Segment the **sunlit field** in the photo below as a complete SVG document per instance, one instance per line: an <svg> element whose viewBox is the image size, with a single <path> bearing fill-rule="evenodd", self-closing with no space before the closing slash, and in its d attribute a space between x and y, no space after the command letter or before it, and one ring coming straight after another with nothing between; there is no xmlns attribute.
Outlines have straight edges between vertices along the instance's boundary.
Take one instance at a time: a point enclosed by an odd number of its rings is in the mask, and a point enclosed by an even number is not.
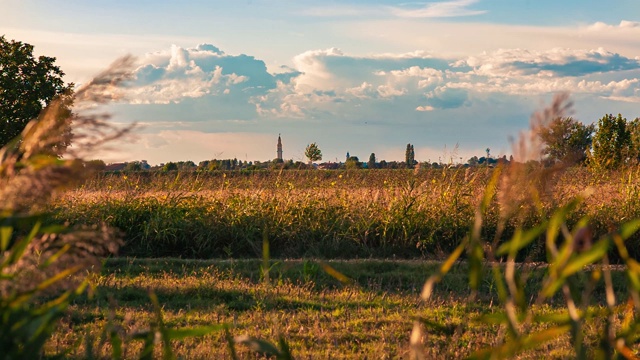
<svg viewBox="0 0 640 360"><path fill-rule="evenodd" d="M95 224L103 222L124 231L126 243L119 254L128 256L212 259L262 257L262 241L268 240L272 258L381 258L442 259L460 243L474 221L475 211L495 169L478 167L416 170L296 171L218 172L150 172L98 174L77 189L59 196L51 203L56 219L76 224ZM584 168L576 167L544 177L532 186L540 190L533 202L518 206L517 216L510 217L514 210L505 208L508 204L504 197L517 199L523 196L519 187L502 196L493 198L484 215L482 236L485 240L502 242L511 237L518 226L533 226L543 221L578 194L585 194L585 200L569 213L567 220L570 227L587 215L596 235L605 235L617 224L640 216L640 169L634 167L615 172L593 173ZM544 261L546 257L542 240L533 243L519 255L521 260ZM630 250L635 256L639 246L630 246ZM636 245L640 238L634 237L628 241Z"/></svg>
<svg viewBox="0 0 640 360"><path fill-rule="evenodd" d="M536 198L521 200L523 194L505 192L506 183L494 182L499 168L480 167L410 170L203 172L140 172L96 174L78 187L53 198L50 208L55 220L78 224L106 223L123 231L124 243L119 257L106 260L102 272L90 278L95 290L75 301L45 349L52 354L67 348L70 359L87 356L137 358L149 350L155 357L166 355L164 346L148 346L134 335L142 330L185 329L190 336L173 335L170 350L177 358L244 358L274 354L279 358L345 358L410 358L418 354L427 358L480 356L477 350L494 348L501 358L519 354L521 358L568 358L580 351L588 358L600 356L602 328L630 326L628 309L624 306L631 269L624 266L581 268L590 264L596 250L613 263L628 263L627 255L637 256L638 237L630 232L626 240L627 254L597 244L583 255L570 253L558 266L545 264L552 255L546 239L557 225L547 222L562 213L567 229L579 228L583 218L589 218L593 238L606 236L619 224L640 216L638 168L596 173L577 167L553 173L526 186ZM533 337L502 345L498 339L511 337L504 306L512 301L522 312L518 320ZM579 344L567 331L569 292L581 299L581 335ZM458 252L461 246L472 249L474 239L495 245L497 259L480 267L472 252ZM482 209L483 225L479 233L471 232L478 209ZM527 175L545 170L533 165L521 169ZM577 194L583 194L583 201L567 206ZM622 301L618 307L607 305L610 297ZM554 275L571 285L553 285ZM437 284L425 297L427 286L435 277ZM505 253L504 247L517 246L517 252ZM516 209L510 207L514 198L521 202ZM495 197L485 195L495 185ZM507 285L516 297L506 297ZM528 235L518 229L534 228ZM121 344L114 353L114 338ZM602 282L603 270L609 281Z"/></svg>
<svg viewBox="0 0 640 360"><path fill-rule="evenodd" d="M231 335L246 335L276 342L281 335L287 342L296 359L333 358L409 358L409 338L416 319L435 326L430 334L424 336L424 354L426 358L461 357L468 356L476 349L493 345L504 329L478 321L479 317L499 314L497 289L490 273L486 272L477 303L468 303L468 267L463 263L456 265L429 302L420 301L419 294L425 279L438 270L439 263L430 261L385 261L369 260L316 262L304 260L278 261L271 262L267 281L258 260L203 261L168 259L147 260L137 259L113 259L106 262L103 272L94 279L96 290L91 301L83 299L72 305L60 328L49 343L49 349L75 347L69 358L84 358L87 338L95 341L93 352L99 357L110 357L113 349L101 339L107 326L113 326L124 339L156 322L148 291L157 293L166 327L174 328L192 327L227 323ZM231 357L223 329L206 336L173 342L174 354L180 358L227 358ZM571 358L571 344L568 336L562 336L528 354L527 358ZM540 316L561 317L561 298L538 308ZM526 288L532 294L539 285L545 268L528 268L531 275ZM585 343L595 343L600 319L587 322ZM141 352L142 344L127 340L123 349L125 357L137 357ZM599 287L593 299L593 311L599 311L604 305L604 289ZM348 277L348 281L343 283L328 275L321 267L327 265ZM248 347L236 346L239 358L253 358ZM622 284L622 273L613 273L616 283ZM534 324L535 329L548 328L549 324ZM627 289L618 285L615 293L621 293ZM156 348L156 356L160 357L161 350Z"/></svg>

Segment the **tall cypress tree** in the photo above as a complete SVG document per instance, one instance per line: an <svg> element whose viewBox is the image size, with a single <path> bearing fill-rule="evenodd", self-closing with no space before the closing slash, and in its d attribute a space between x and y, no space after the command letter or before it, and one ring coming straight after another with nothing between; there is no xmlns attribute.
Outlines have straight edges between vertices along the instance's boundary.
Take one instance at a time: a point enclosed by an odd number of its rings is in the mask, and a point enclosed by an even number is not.
<svg viewBox="0 0 640 360"><path fill-rule="evenodd" d="M370 157L369 158L369 162L368 160L367 167L370 169L374 169L376 166L376 160L375 153L371 153Z"/></svg>
<svg viewBox="0 0 640 360"><path fill-rule="evenodd" d="M405 162L407 167L409 168L413 168L415 163L415 156L414 147L412 144L408 143L406 148L405 157Z"/></svg>

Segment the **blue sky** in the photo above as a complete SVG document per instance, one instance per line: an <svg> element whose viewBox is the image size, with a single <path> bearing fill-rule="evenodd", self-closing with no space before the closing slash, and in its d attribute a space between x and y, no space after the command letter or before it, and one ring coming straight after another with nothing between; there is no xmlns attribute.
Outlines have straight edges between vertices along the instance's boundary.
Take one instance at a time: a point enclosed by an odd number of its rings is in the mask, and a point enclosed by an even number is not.
<svg viewBox="0 0 640 360"><path fill-rule="evenodd" d="M489 147L494 155L511 154L510 138L527 128L530 114L560 91L570 91L575 104L573 116L588 124L607 113L621 113L629 119L640 115L640 2L636 0L593 1L589 0L550 0L346 1L325 2L284 0L208 1L63 1L3 0L3 11L0 15L0 35L34 44L37 53L54 56L67 75L66 80L81 84L120 56L130 53L138 57L136 78L126 90L127 99L110 107L115 122L142 124L135 138L94 156L113 161L145 159L154 164L168 161L237 158L245 161L274 159L277 135L282 134L285 158L304 160L304 147L312 141L319 144L327 161L343 160L346 152L366 160L373 151L379 159L403 160L406 143L413 143L418 161L463 161Z"/></svg>

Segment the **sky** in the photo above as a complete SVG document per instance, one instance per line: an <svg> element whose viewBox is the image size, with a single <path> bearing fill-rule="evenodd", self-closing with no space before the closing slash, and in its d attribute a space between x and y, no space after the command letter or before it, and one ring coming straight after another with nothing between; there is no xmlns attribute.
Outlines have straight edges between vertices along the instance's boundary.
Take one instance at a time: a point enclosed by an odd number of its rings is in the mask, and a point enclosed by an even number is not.
<svg viewBox="0 0 640 360"><path fill-rule="evenodd" d="M124 88L125 98L107 108L116 124L139 124L135 136L93 155L108 162L142 160L155 164L177 161L232 158L265 161L275 158L277 137L281 134L285 159L305 161L304 150L308 143L318 143L325 161L344 161L347 152L366 161L373 152L378 159L403 161L407 142L414 145L416 161L464 162L472 156L484 156L488 147L492 156L510 155L512 139L528 127L530 116L560 92L569 91L574 104L572 116L587 125L610 113L632 119L640 116L640 0L448 0L434 1L352 0L332 1L286 0L174 1L1 0L0 35L32 44L37 55L53 56L66 75L64 80L81 85L121 56L131 54L137 57L134 79Z"/></svg>

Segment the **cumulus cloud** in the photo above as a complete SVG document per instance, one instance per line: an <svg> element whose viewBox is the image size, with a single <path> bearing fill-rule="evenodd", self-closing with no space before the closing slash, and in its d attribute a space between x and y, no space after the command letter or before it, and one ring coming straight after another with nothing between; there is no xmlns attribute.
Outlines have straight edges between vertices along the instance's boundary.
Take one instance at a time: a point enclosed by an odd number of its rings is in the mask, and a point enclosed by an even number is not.
<svg viewBox="0 0 640 360"><path fill-rule="evenodd" d="M197 98L209 95L227 95L233 92L243 93L247 101L252 96L260 94L276 87L278 81L286 83L299 74L295 72L286 72L275 75L269 73L264 62L247 55L229 55L211 44L201 44L194 48L183 48L179 46L173 45L170 50L147 54L135 74L135 79L129 86L129 98L132 103L157 103L164 104L172 102L180 102L187 98Z"/></svg>
<svg viewBox="0 0 640 360"><path fill-rule="evenodd" d="M468 93L466 89L455 88L451 88L446 86L441 86L426 94L425 97L426 97L430 107L441 109L446 109L457 108L463 106L467 102L468 98Z"/></svg>
<svg viewBox="0 0 640 360"><path fill-rule="evenodd" d="M577 50L556 48L545 52L516 49L502 50L477 56L470 56L465 63L473 68L477 74L491 76L536 75L549 77L554 76L580 76L598 73L640 69L640 60L628 58L616 53L609 52L601 48L594 50Z"/></svg>
<svg viewBox="0 0 640 360"><path fill-rule="evenodd" d="M179 121L183 123L200 123L194 130L205 128L204 121L256 121L273 120L359 122L375 123L393 119L406 122L425 121L424 113L436 114L442 111L465 110L507 101L518 102L530 96L543 96L560 91L569 91L576 95L595 96L601 99L637 103L640 98L640 61L601 49L589 50L551 49L547 51L530 51L519 49L508 49L462 57L440 57L424 51L353 56L337 48L306 51L294 57L292 67L281 67L277 73L268 72L264 62L249 55L231 55L212 45L203 44L193 48L172 47L168 50L147 55L136 72L136 78L130 87L130 99L144 109L138 112L127 110L135 120L148 122ZM242 126L242 123L227 123L223 126Z"/></svg>
<svg viewBox="0 0 640 360"><path fill-rule="evenodd" d="M296 80L297 87L308 87L320 89L349 88L360 86L363 81L374 80L375 75L384 75L393 71L401 71L412 67L423 68L430 68L436 70L442 70L450 67L448 59L437 58L428 53L420 52L393 54L383 54L367 56L352 56L344 54L340 49L332 48L324 50L316 50L304 52L293 59L296 69L302 73Z"/></svg>

